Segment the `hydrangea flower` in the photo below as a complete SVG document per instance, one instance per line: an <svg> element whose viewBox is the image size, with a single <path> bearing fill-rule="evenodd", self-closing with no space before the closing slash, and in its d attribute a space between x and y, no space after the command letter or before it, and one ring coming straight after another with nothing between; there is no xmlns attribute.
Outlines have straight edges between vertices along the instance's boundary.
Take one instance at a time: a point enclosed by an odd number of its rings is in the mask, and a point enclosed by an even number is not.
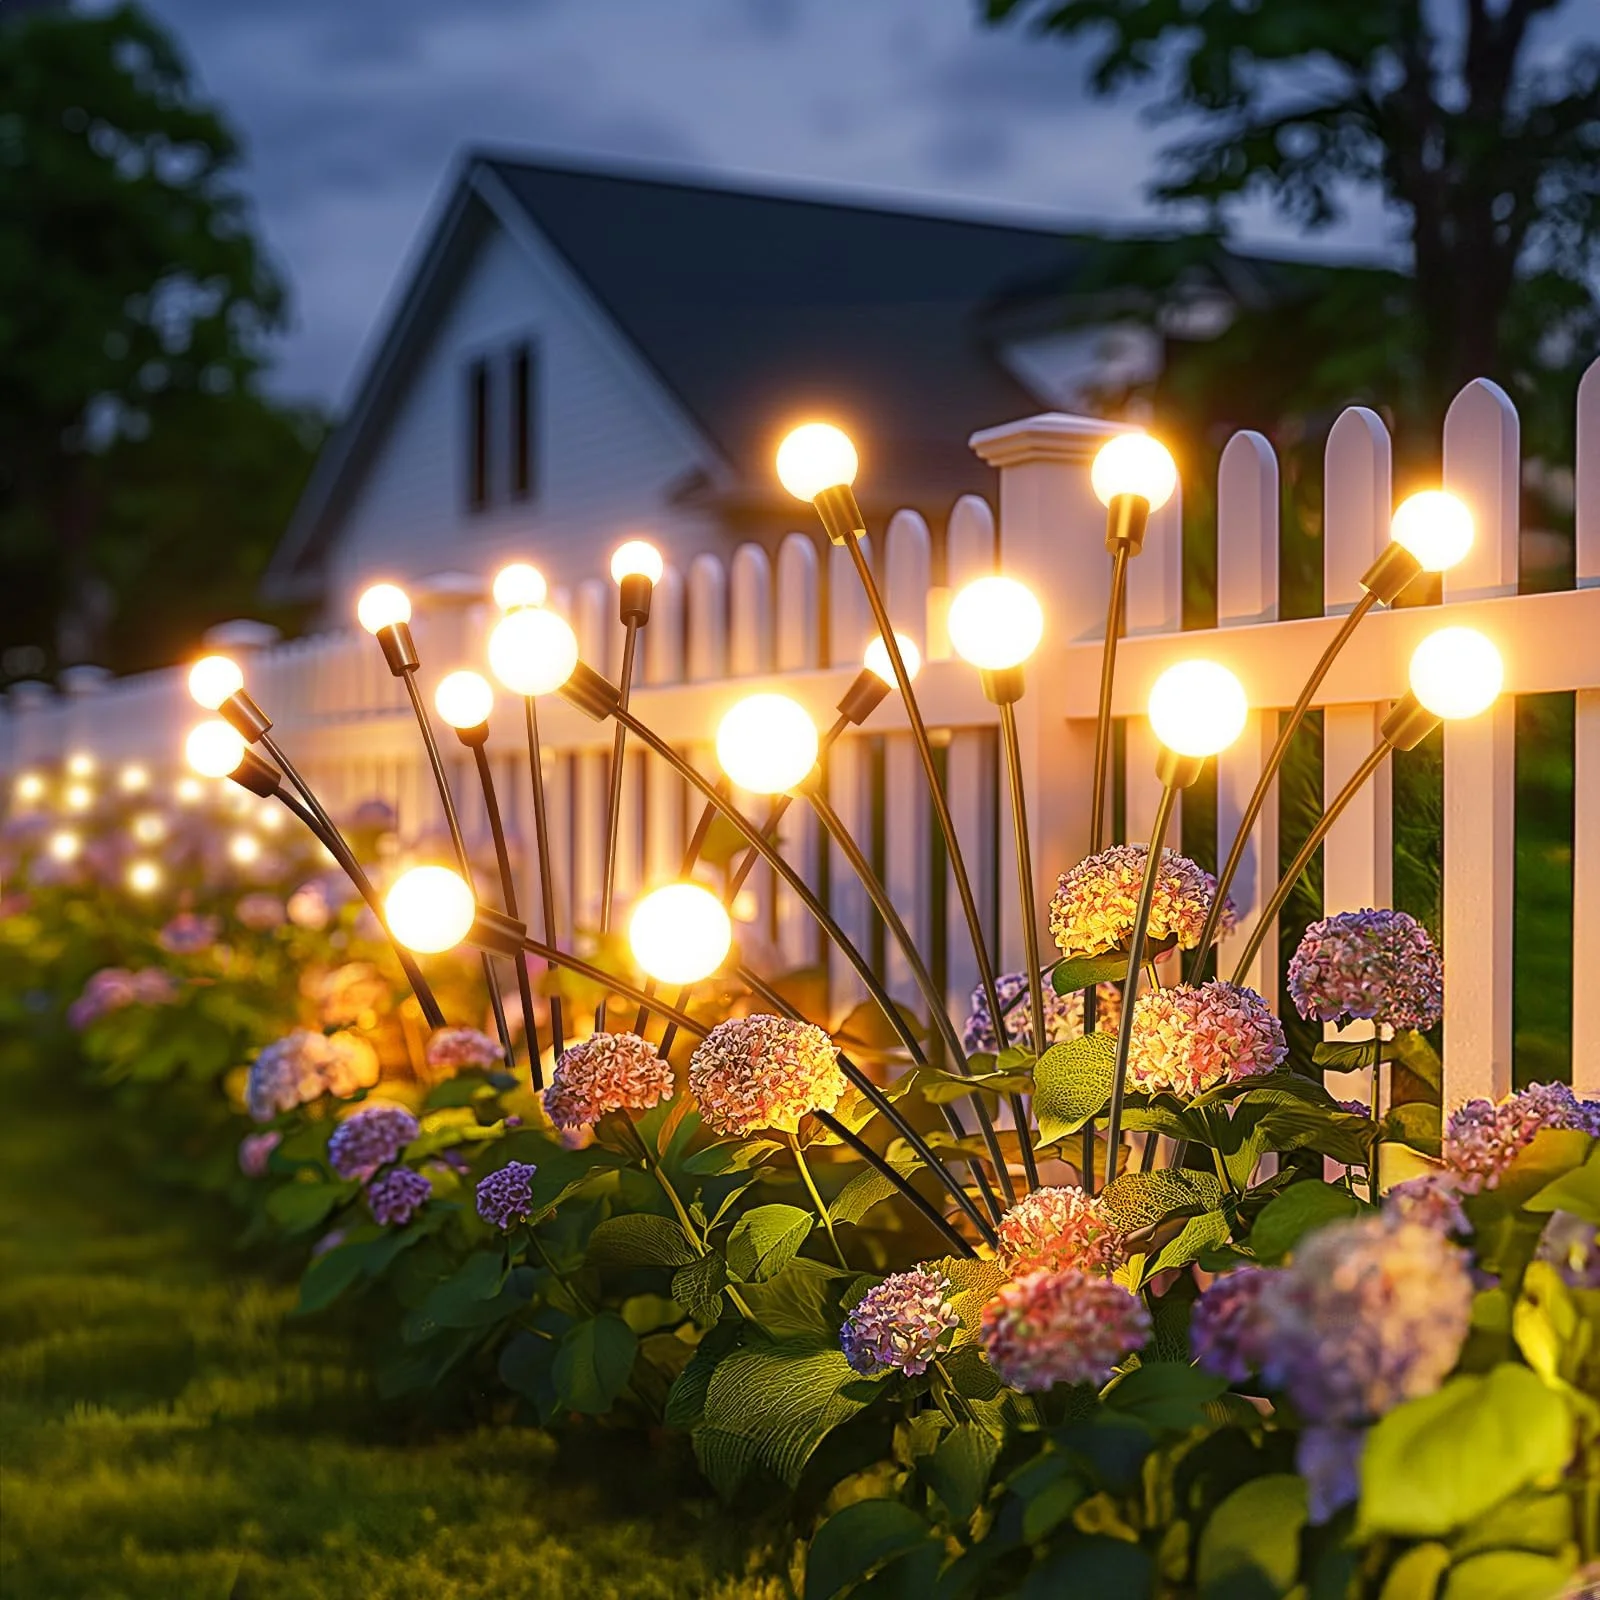
<svg viewBox="0 0 1600 1600"><path fill-rule="evenodd" d="M593 1125L608 1112L646 1110L672 1095L674 1079L671 1067L649 1041L631 1032L598 1032L566 1049L557 1061L550 1084L543 1094L544 1109L556 1127L566 1129Z"/></svg>
<svg viewBox="0 0 1600 1600"><path fill-rule="evenodd" d="M982 1312L979 1339L989 1362L1007 1385L1023 1391L1044 1391L1059 1383L1106 1383L1118 1362L1144 1345L1152 1329L1149 1314L1140 1298L1109 1279L1076 1270L1031 1272L1003 1286Z"/></svg>
<svg viewBox="0 0 1600 1600"><path fill-rule="evenodd" d="M425 1059L427 1066L440 1076L471 1068L490 1068L504 1065L504 1053L499 1042L479 1030L468 1027L444 1027L433 1031L426 1046Z"/></svg>
<svg viewBox="0 0 1600 1600"><path fill-rule="evenodd" d="M1295 1468L1307 1484L1309 1521L1316 1527L1326 1523L1342 1508L1355 1503L1360 1493L1360 1466L1366 1440L1365 1430L1327 1426L1313 1426L1304 1430L1296 1442Z"/></svg>
<svg viewBox="0 0 1600 1600"><path fill-rule="evenodd" d="M203 952L215 943L220 930L219 918L185 911L177 914L160 930L156 940L163 950L175 955L193 955Z"/></svg>
<svg viewBox="0 0 1600 1600"><path fill-rule="evenodd" d="M241 1140L238 1149L238 1164L241 1172L245 1177L255 1179L266 1175L271 1154L281 1141L281 1132L273 1130L247 1135Z"/></svg>
<svg viewBox="0 0 1600 1600"><path fill-rule="evenodd" d="M1302 1017L1342 1023L1354 1019L1367 1019L1395 1028L1429 1029L1442 1016L1443 962L1431 938L1418 921L1403 911L1368 909L1337 914L1309 925L1288 968L1289 991Z"/></svg>
<svg viewBox="0 0 1600 1600"><path fill-rule="evenodd" d="M404 1148L418 1135L419 1125L412 1113L403 1107L385 1104L364 1105L339 1123L331 1135L328 1146L329 1165L337 1175L346 1179L367 1180L381 1168L397 1160Z"/></svg>
<svg viewBox="0 0 1600 1600"><path fill-rule="evenodd" d="M867 1377L893 1369L909 1376L920 1376L949 1344L961 1322L951 1302L951 1285L947 1277L921 1267L892 1275L870 1290L849 1313L840 1335L841 1347L851 1368Z"/></svg>
<svg viewBox="0 0 1600 1600"><path fill-rule="evenodd" d="M348 962L325 973L309 974L303 986L305 992L318 1006L319 1020L326 1026L373 1025L378 1014L388 1008L391 998L389 985L375 965L369 962Z"/></svg>
<svg viewBox="0 0 1600 1600"><path fill-rule="evenodd" d="M159 968L146 968L135 971L118 967L107 967L91 975L79 997L68 1007L67 1022L76 1031L81 1031L111 1012L133 1005L160 1005L173 1003L179 997L179 988L172 976Z"/></svg>
<svg viewBox="0 0 1600 1600"><path fill-rule="evenodd" d="M292 925L307 931L323 931L332 919L333 909L326 891L321 883L314 881L301 886L291 895L286 904L286 914Z"/></svg>
<svg viewBox="0 0 1600 1600"><path fill-rule="evenodd" d="M372 1180L366 1187L367 1204L375 1222L382 1226L402 1226L410 1222L416 1213L431 1198L432 1189L428 1179L408 1166L397 1166Z"/></svg>
<svg viewBox="0 0 1600 1600"><path fill-rule="evenodd" d="M379 1065L375 1052L365 1041L350 1033L327 1036L308 1030L298 1030L264 1048L249 1069L246 1098L250 1116L259 1122L328 1094L343 1098L378 1081Z"/></svg>
<svg viewBox="0 0 1600 1600"><path fill-rule="evenodd" d="M1322 1227L1301 1242L1288 1269L1271 1275L1262 1309L1272 1326L1263 1373L1269 1382L1284 1389L1309 1423L1360 1426L1382 1416L1402 1402L1434 1392L1456 1364L1469 1327L1474 1288L1466 1254L1433 1228L1394 1217L1367 1216Z"/></svg>
<svg viewBox="0 0 1600 1600"><path fill-rule="evenodd" d="M1040 1269L1056 1271L1070 1268L1109 1275L1125 1259L1124 1236L1100 1200L1075 1186L1038 1188L1012 1206L997 1225L999 1261L1012 1276Z"/></svg>
<svg viewBox="0 0 1600 1600"><path fill-rule="evenodd" d="M1600 1289L1600 1228L1567 1211L1558 1210L1553 1212L1541 1235L1536 1251L1537 1258L1554 1265L1567 1286L1577 1289Z"/></svg>
<svg viewBox="0 0 1600 1600"><path fill-rule="evenodd" d="M1263 1267L1241 1266L1218 1277L1202 1294L1194 1307L1190 1329L1191 1352L1198 1366L1237 1384L1259 1371L1265 1361L1273 1327L1263 1304L1263 1293L1276 1274Z"/></svg>
<svg viewBox="0 0 1600 1600"><path fill-rule="evenodd" d="M1122 844L1091 855L1060 876L1050 907L1050 930L1059 949L1066 955L1092 955L1123 949L1131 938L1150 847L1145 844ZM1215 879L1186 856L1165 847L1157 876L1147 937L1157 943L1173 937L1182 949L1196 946L1217 887ZM1232 926L1233 904L1227 900L1219 930L1225 934Z"/></svg>
<svg viewBox="0 0 1600 1600"><path fill-rule="evenodd" d="M1282 1025L1256 991L1216 979L1197 987L1184 984L1151 990L1136 1000L1128 1060L1128 1082L1138 1090L1194 1096L1221 1084L1272 1071L1288 1054Z"/></svg>
<svg viewBox="0 0 1600 1600"><path fill-rule="evenodd" d="M1441 1234L1464 1236L1471 1234L1471 1225L1460 1202L1463 1191L1460 1181L1454 1173L1429 1173L1394 1185L1382 1196L1385 1215L1433 1229Z"/></svg>
<svg viewBox="0 0 1600 1600"><path fill-rule="evenodd" d="M528 1220L535 1213L530 1184L538 1168L534 1164L512 1161L503 1168L486 1176L476 1187L476 1205L479 1216L487 1223L507 1232L518 1223Z"/></svg>
<svg viewBox="0 0 1600 1600"><path fill-rule="evenodd" d="M245 928L258 932L271 931L283 925L287 914L284 904L277 896L263 892L253 892L242 896L235 906L235 917Z"/></svg>
<svg viewBox="0 0 1600 1600"><path fill-rule="evenodd" d="M847 1083L837 1063L837 1050L831 1038L816 1025L771 1015L759 1014L725 1021L715 1026L692 1054L688 1084L707 1124L718 1133L741 1136L759 1128L794 1133L804 1115L815 1110L831 1111L844 1092Z"/></svg>
<svg viewBox="0 0 1600 1600"><path fill-rule="evenodd" d="M1005 1019L1006 1044L1033 1050L1031 1009L1028 981L1022 972L1004 974L996 979L996 989ZM1083 993L1056 994L1047 974L1043 979L1046 1046L1080 1037L1083 1032ZM981 984L973 990L962 1036L962 1048L967 1054L998 1053L999 1048L984 989ZM1114 1032L1120 1017L1122 987L1112 982L1097 985L1096 1029Z"/></svg>
<svg viewBox="0 0 1600 1600"><path fill-rule="evenodd" d="M1542 1129L1571 1130L1600 1135L1600 1102L1579 1101L1567 1085L1559 1083L1534 1084L1495 1103L1479 1097L1466 1102L1449 1115L1444 1131L1443 1154L1447 1167L1476 1187L1494 1187L1517 1155Z"/></svg>

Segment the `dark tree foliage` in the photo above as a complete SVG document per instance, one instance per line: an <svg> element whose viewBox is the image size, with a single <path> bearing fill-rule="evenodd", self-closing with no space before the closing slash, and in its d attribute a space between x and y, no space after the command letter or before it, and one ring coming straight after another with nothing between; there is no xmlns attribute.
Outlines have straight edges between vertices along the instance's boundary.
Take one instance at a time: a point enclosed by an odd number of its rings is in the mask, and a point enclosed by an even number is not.
<svg viewBox="0 0 1600 1600"><path fill-rule="evenodd" d="M175 43L147 16L127 5L96 15L41 10L0 25L0 642L7 648L2 677L89 658L126 670L168 657L200 627L251 606L255 581L300 486L321 428L318 418L273 407L256 393L268 336L284 323L286 291L252 232L250 210L238 183L241 147L219 112L203 100Z"/></svg>

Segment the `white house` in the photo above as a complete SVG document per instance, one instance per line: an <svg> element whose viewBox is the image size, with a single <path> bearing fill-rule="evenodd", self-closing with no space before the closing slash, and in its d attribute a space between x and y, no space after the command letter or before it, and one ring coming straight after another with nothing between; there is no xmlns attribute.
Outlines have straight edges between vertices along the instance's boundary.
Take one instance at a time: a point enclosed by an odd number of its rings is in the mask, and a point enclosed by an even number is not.
<svg viewBox="0 0 1600 1600"><path fill-rule="evenodd" d="M364 580L458 570L483 574L512 554L533 555L556 583L603 572L608 549L629 534L652 537L680 567L704 548L726 553L740 540L770 541L811 523L773 482L772 449L792 422L823 414L852 431L864 457L860 493L867 510L924 509L935 526L958 493L992 489L991 474L965 446L975 428L1072 401L1087 375L1138 374L1159 358L1159 338L1108 315L1071 331L1062 307L1097 274L1103 285L1109 242L1052 228L719 187L640 173L474 154L467 158L372 349L345 421L326 449L266 580L270 597L319 602L331 621ZM1252 269L1231 255L1216 284Z"/></svg>

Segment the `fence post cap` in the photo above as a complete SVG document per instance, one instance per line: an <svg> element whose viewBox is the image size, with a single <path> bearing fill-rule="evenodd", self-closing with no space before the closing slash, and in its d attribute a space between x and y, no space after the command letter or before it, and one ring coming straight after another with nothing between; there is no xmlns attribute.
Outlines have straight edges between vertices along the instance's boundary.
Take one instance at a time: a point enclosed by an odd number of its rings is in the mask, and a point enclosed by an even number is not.
<svg viewBox="0 0 1600 1600"><path fill-rule="evenodd" d="M984 462L999 469L1034 462L1082 463L1090 461L1102 443L1117 433L1141 431L1139 424L1051 411L979 431L969 437L969 445Z"/></svg>
<svg viewBox="0 0 1600 1600"><path fill-rule="evenodd" d="M246 651L269 648L282 638L280 630L274 626L254 619L238 618L220 623L206 630L202 636L202 644L209 648L227 651Z"/></svg>

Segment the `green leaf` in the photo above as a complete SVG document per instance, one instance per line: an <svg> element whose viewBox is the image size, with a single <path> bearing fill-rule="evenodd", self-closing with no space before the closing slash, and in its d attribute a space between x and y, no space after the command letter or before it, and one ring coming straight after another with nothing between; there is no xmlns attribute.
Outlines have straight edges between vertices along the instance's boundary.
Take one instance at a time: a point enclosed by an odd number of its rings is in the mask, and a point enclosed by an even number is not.
<svg viewBox="0 0 1600 1600"><path fill-rule="evenodd" d="M266 1210L269 1217L292 1236L307 1233L322 1224L336 1206L354 1195L356 1186L348 1183L289 1182L272 1191L266 1202Z"/></svg>
<svg viewBox="0 0 1600 1600"><path fill-rule="evenodd" d="M1312 1054L1313 1064L1328 1070L1343 1072L1370 1067L1373 1062L1374 1040L1360 1041L1323 1041L1316 1044ZM1391 1047L1386 1041L1379 1045L1378 1057L1381 1062L1390 1059Z"/></svg>
<svg viewBox="0 0 1600 1600"><path fill-rule="evenodd" d="M742 1283L739 1293L758 1325L773 1339L808 1337L820 1343L836 1339L841 1323L840 1294L850 1276L838 1267L796 1256L777 1275L767 1281Z"/></svg>
<svg viewBox="0 0 1600 1600"><path fill-rule="evenodd" d="M1506 1363L1481 1376L1461 1375L1450 1379L1437 1393L1404 1403L1379 1421L1370 1432L1362 1463L1362 1489L1356 1535L1364 1540L1388 1533L1411 1538L1440 1537L1468 1525L1500 1501L1532 1483L1559 1476L1572 1456L1573 1420L1566 1402L1527 1367Z"/></svg>
<svg viewBox="0 0 1600 1600"><path fill-rule="evenodd" d="M1380 1138L1404 1144L1431 1157L1438 1158L1441 1152L1442 1119L1440 1107L1427 1102L1409 1102L1389 1108L1381 1126Z"/></svg>
<svg viewBox="0 0 1600 1600"><path fill-rule="evenodd" d="M1378 1600L1435 1600L1439 1583L1451 1561L1449 1549L1438 1542L1428 1542L1412 1547L1399 1557L1389 1571Z"/></svg>
<svg viewBox="0 0 1600 1600"><path fill-rule="evenodd" d="M835 1223L857 1224L875 1207L899 1194L900 1190L891 1180L874 1169L868 1168L849 1180L829 1206L829 1215ZM893 1163L904 1177L915 1170L918 1164L914 1160Z"/></svg>
<svg viewBox="0 0 1600 1600"><path fill-rule="evenodd" d="M1284 1152L1302 1149L1312 1150L1347 1165L1365 1165L1370 1158L1375 1125L1368 1116L1308 1103L1281 1103L1269 1105L1254 1127L1269 1148Z"/></svg>
<svg viewBox="0 0 1600 1600"><path fill-rule="evenodd" d="M723 1141L709 1146L687 1157L680 1165L683 1171L703 1176L720 1176L735 1172L747 1170L783 1148L777 1141L754 1138L734 1141Z"/></svg>
<svg viewBox="0 0 1600 1600"><path fill-rule="evenodd" d="M541 1419L547 1419L556 1407L557 1399L553 1375L554 1362L558 1346L555 1339L520 1330L506 1342L500 1353L497 1364L498 1377L508 1388L532 1402L537 1408Z"/></svg>
<svg viewBox="0 0 1600 1600"><path fill-rule="evenodd" d="M1178 1234L1164 1245L1147 1270L1147 1277L1169 1269L1189 1265L1207 1252L1227 1244L1232 1236L1227 1217L1220 1211L1208 1211L1187 1220Z"/></svg>
<svg viewBox="0 0 1600 1600"><path fill-rule="evenodd" d="M1437 1052L1424 1034L1414 1029L1400 1029L1389 1044L1389 1057L1434 1091L1442 1087L1442 1062Z"/></svg>
<svg viewBox="0 0 1600 1600"><path fill-rule="evenodd" d="M1131 1231L1185 1212L1200 1212L1216 1208L1221 1198L1221 1183L1214 1175L1190 1170L1163 1169L1157 1171L1124 1173L1105 1188L1102 1197L1103 1205L1125 1231Z"/></svg>
<svg viewBox="0 0 1600 1600"><path fill-rule="evenodd" d="M1202 1599L1227 1596L1274 1597L1286 1595L1295 1584L1300 1564L1300 1536L1307 1519L1307 1489L1303 1480L1292 1474L1273 1474L1246 1482L1224 1499L1201 1531L1195 1567Z"/></svg>
<svg viewBox="0 0 1600 1600"><path fill-rule="evenodd" d="M1135 1418L1153 1428L1185 1431L1206 1423L1205 1406L1228 1389L1227 1381L1185 1363L1165 1361L1145 1363L1125 1375L1103 1396L1104 1404L1112 1410Z"/></svg>
<svg viewBox="0 0 1600 1600"><path fill-rule="evenodd" d="M1108 1033L1097 1032L1050 1046L1040 1058L1035 1070L1035 1094L1033 1107L1039 1125L1041 1146L1072 1134L1107 1105L1114 1078L1116 1039Z"/></svg>
<svg viewBox="0 0 1600 1600"><path fill-rule="evenodd" d="M875 1001L867 1000L856 1005L833 1031L836 1041L853 1057L859 1054L880 1055L901 1052L904 1048L891 1021ZM921 1039L926 1036L926 1029L917 1014L906 1006L896 1003L895 1008L903 1025L914 1038Z"/></svg>
<svg viewBox="0 0 1600 1600"><path fill-rule="evenodd" d="M1525 1209L1541 1214L1561 1210L1572 1214L1592 1225L1600 1226L1600 1144L1596 1144L1583 1165L1569 1170L1545 1185L1525 1201Z"/></svg>
<svg viewBox="0 0 1600 1600"><path fill-rule="evenodd" d="M931 1537L932 1530L914 1510L898 1501L880 1499L859 1501L835 1513L820 1527L806 1554L804 1600L832 1600L886 1561L904 1554Z"/></svg>
<svg viewBox="0 0 1600 1600"><path fill-rule="evenodd" d="M680 1225L671 1219L650 1214L630 1213L606 1218L596 1226L588 1241L587 1260L596 1265L625 1267L647 1265L677 1268L688 1265L697 1259L697 1254L687 1241Z"/></svg>
<svg viewBox="0 0 1600 1600"><path fill-rule="evenodd" d="M429 1227L426 1222L415 1222L406 1228L387 1231L370 1238L353 1240L313 1258L302 1278L295 1315L310 1314L332 1303L361 1276L376 1277L386 1269L395 1258L427 1234Z"/></svg>
<svg viewBox="0 0 1600 1600"><path fill-rule="evenodd" d="M1528 1266L1513 1313L1512 1326L1516 1343L1528 1365L1548 1383L1571 1381L1582 1371L1593 1335L1555 1264L1537 1259Z"/></svg>
<svg viewBox="0 0 1600 1600"><path fill-rule="evenodd" d="M1446 1583L1442 1600L1552 1600L1561 1594L1573 1568L1569 1561L1520 1551L1502 1550L1475 1556L1452 1568Z"/></svg>
<svg viewBox="0 0 1600 1600"><path fill-rule="evenodd" d="M1031 1069L964 1074L923 1068L917 1075L917 1086L924 1100L931 1104L945 1104L982 1092L995 1095L1026 1094L1034 1092L1035 1080Z"/></svg>
<svg viewBox="0 0 1600 1600"><path fill-rule="evenodd" d="M951 1303L967 1332L975 1331L984 1308L1009 1276L997 1262L963 1257L946 1257L927 1263L927 1269L944 1277L951 1284Z"/></svg>
<svg viewBox="0 0 1600 1600"><path fill-rule="evenodd" d="M477 1324L481 1307L499 1294L506 1280L506 1264L500 1250L483 1250L471 1254L454 1274L435 1286L413 1317L413 1327L420 1337L427 1337L438 1327L469 1327Z"/></svg>
<svg viewBox="0 0 1600 1600"><path fill-rule="evenodd" d="M1587 1162L1593 1142L1590 1136L1578 1130L1543 1129L1518 1153L1502 1176L1493 1193L1509 1206L1521 1206L1560 1177Z"/></svg>
<svg viewBox="0 0 1600 1600"><path fill-rule="evenodd" d="M1032 1570L1019 1593L1022 1600L1064 1600L1068 1597L1139 1597L1151 1594L1155 1572L1150 1555L1138 1545L1099 1534L1078 1538L1053 1553Z"/></svg>
<svg viewBox="0 0 1600 1600"><path fill-rule="evenodd" d="M1103 982L1122 983L1126 978L1128 959L1126 952L1113 951L1098 955L1070 957L1058 962L1052 973L1052 986L1057 994L1064 995L1080 991Z"/></svg>
<svg viewBox="0 0 1600 1600"><path fill-rule="evenodd" d="M1345 1189L1317 1180L1296 1182L1267 1204L1255 1220L1248 1241L1260 1262L1271 1265L1282 1261L1305 1235L1331 1223L1356 1216L1364 1209L1361 1202Z"/></svg>
<svg viewBox="0 0 1600 1600"><path fill-rule="evenodd" d="M775 1276L795 1255L811 1231L815 1221L809 1212L784 1204L771 1204L754 1208L745 1214L735 1226L728 1240L727 1260L730 1270L741 1279L760 1282Z"/></svg>
<svg viewBox="0 0 1600 1600"><path fill-rule="evenodd" d="M723 1290L728 1280L726 1263L720 1254L711 1252L678 1270L672 1277L671 1297L699 1322L713 1321L720 1312Z"/></svg>
<svg viewBox="0 0 1600 1600"><path fill-rule="evenodd" d="M921 1459L918 1471L957 1522L967 1522L982 1501L999 1451L999 1440L986 1429L970 1422L960 1424L949 1431L930 1454Z"/></svg>
<svg viewBox="0 0 1600 1600"><path fill-rule="evenodd" d="M575 1325L561 1340L551 1372L561 1406L584 1414L601 1415L611 1409L627 1384L637 1350L637 1336L621 1317L607 1311Z"/></svg>

